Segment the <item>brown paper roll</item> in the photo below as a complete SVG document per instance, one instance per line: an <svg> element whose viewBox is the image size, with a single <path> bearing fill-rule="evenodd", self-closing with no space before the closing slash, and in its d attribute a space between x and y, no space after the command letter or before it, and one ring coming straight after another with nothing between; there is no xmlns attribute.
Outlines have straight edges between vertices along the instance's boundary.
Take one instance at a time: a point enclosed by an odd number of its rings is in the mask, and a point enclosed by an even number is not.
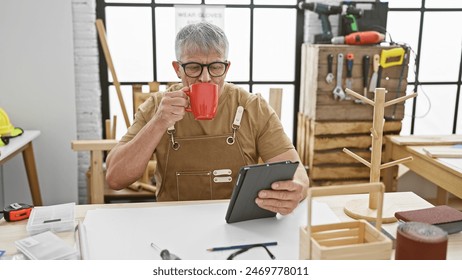
<svg viewBox="0 0 462 280"><path fill-rule="evenodd" d="M424 223L416 222L408 222L398 226L397 232L395 258L397 260L445 260L446 258L448 238L447 232L436 226Z"/></svg>

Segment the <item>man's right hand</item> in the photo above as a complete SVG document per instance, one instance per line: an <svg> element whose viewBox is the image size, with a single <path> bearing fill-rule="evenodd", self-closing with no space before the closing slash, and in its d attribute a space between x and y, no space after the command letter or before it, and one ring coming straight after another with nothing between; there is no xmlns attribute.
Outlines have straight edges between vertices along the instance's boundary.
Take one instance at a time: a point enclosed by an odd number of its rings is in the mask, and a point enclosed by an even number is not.
<svg viewBox="0 0 462 280"><path fill-rule="evenodd" d="M190 89L187 87L185 87L180 90L171 92L166 92L160 102L159 107L154 117L158 121L162 122L166 128L173 126L175 123L183 118L185 114L185 108L189 106L189 99L186 93Z"/></svg>

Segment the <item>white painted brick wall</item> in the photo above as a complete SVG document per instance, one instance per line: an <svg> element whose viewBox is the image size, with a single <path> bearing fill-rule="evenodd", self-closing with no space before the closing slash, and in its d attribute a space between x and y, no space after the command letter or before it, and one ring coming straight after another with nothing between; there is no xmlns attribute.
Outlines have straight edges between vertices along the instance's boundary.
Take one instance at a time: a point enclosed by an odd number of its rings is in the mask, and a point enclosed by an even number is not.
<svg viewBox="0 0 462 280"><path fill-rule="evenodd" d="M101 115L101 92L99 76L99 61L98 54L97 35L95 26L96 14L96 5L95 0L72 0L72 4L74 40L75 72L77 124L77 137L84 140L93 139L101 139L102 132ZM87 203L87 190L86 173L88 169L90 161L90 157L89 152L79 152L78 157L78 174L79 204Z"/></svg>
<svg viewBox="0 0 462 280"><path fill-rule="evenodd" d="M304 36L304 43L314 43L314 35L322 33L321 21L318 14L314 12L309 10L305 10ZM339 15L332 15L328 17L332 29L332 33L335 37L338 33ZM319 0L317 1L305 1L308 2L317 2L328 5L339 5L342 0Z"/></svg>

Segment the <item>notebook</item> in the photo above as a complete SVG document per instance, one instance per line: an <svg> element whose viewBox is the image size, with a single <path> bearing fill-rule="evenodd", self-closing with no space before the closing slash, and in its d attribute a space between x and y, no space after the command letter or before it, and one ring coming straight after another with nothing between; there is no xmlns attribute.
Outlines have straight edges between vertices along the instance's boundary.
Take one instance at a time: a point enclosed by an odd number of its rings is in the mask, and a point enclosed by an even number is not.
<svg viewBox="0 0 462 280"><path fill-rule="evenodd" d="M16 241L15 242L17 248L20 251L30 259L33 260L48 260L71 259L76 259L78 254L77 255L77 250L55 234L50 231L48 231L35 235Z"/></svg>

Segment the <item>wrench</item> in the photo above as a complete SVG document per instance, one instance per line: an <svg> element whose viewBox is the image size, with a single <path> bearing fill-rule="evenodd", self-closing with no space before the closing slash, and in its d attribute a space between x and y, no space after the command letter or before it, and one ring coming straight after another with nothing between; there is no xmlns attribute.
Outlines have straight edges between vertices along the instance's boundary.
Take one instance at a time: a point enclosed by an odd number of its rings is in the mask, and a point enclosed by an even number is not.
<svg viewBox="0 0 462 280"><path fill-rule="evenodd" d="M333 72L333 56L334 55L330 54L327 56L328 66L328 73L326 77L326 81L329 85L330 84L333 82L334 76L332 72Z"/></svg>
<svg viewBox="0 0 462 280"><path fill-rule="evenodd" d="M346 96L344 91L342 88L342 80L343 60L343 54L341 53L339 53L337 59L337 84L333 91L335 101L338 97L340 100L340 101L345 99Z"/></svg>

